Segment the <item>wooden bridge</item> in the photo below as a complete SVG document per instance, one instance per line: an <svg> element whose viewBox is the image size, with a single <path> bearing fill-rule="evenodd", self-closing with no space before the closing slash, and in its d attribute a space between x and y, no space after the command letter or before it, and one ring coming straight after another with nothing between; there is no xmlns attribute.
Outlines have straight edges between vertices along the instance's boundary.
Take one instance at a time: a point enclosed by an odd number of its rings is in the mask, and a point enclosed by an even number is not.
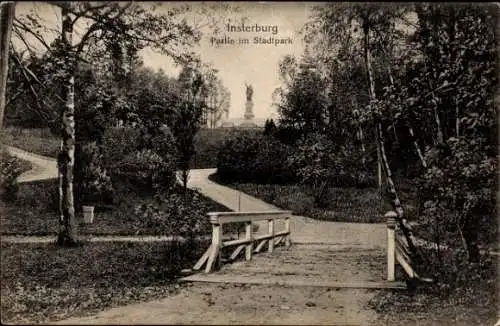
<svg viewBox="0 0 500 326"><path fill-rule="evenodd" d="M192 269L195 273L182 279L187 282L203 282L280 285L287 286L305 286L334 288L405 289L407 285L400 280L396 280L396 265L400 265L409 278L419 278L412 266L406 243L397 235L396 216L394 212L388 212L385 216L387 222L386 243L376 247L362 244L338 243L293 243L290 225L292 215L290 211L276 211L246 212L210 212L208 217L212 226L212 243ZM245 231L242 237L224 241L224 228L234 223L245 224ZM244 261L238 261L238 257L244 252ZM254 225L258 225L259 232L254 231ZM204 267L204 272L198 272ZM267 251L262 250L267 247Z"/></svg>

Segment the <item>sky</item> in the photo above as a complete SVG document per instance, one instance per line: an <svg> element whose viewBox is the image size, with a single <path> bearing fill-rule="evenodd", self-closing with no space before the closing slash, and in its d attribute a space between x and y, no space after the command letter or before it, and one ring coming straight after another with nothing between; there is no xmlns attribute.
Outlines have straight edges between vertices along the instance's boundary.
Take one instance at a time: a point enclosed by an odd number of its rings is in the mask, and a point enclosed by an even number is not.
<svg viewBox="0 0 500 326"><path fill-rule="evenodd" d="M309 17L312 3L288 2L234 2L230 4L238 11L216 10L214 15L218 18L218 24L219 32L215 33L212 26L200 29L203 34L201 42L194 50L199 53L202 61L210 64L219 71L218 75L231 94L231 105L229 113L229 119L243 117L246 98L245 94L246 90L245 82L251 84L254 90L253 97L255 118L265 119L271 116L277 111L272 105L273 101L272 96L275 89L280 86L280 82L278 73L279 61L284 55L293 55L298 57L302 54L304 46L299 32ZM43 18L44 25L49 29L59 29L61 19L59 10L48 4L29 2L19 2L16 8L16 16L26 15L32 8L36 8L36 13ZM177 76L179 71L170 58L147 49L141 52L145 65L155 69L162 69L171 76ZM279 44L254 44L254 37L259 37L266 40L284 40ZM163 2L158 10L167 10L170 6L182 4L179 2ZM209 8L206 3L194 3L189 3L196 8ZM240 44L238 39L247 39L249 44ZM242 26L242 20L247 31L238 31ZM228 22L234 27L227 27Z"/></svg>
<svg viewBox="0 0 500 326"><path fill-rule="evenodd" d="M214 68L220 70L218 74L231 93L231 103L229 118L243 118L245 103L245 81L253 86L254 113L256 118L268 118L277 109L272 106L272 93L280 84L278 73L279 62L282 57L289 54L299 56L303 53L303 43L299 32L308 18L310 5L306 3L266 2L237 2L242 12L229 14L229 19L225 19L220 22L220 33L214 34L205 30L198 51L201 56L202 61L212 64ZM145 64L153 68L162 68L168 72L176 70L169 58L146 50L143 57ZM254 44L254 37L281 39L285 39L284 44ZM254 31L240 32L234 29L228 31L227 20L231 19L231 26L238 27L243 16L245 25L251 29L254 25ZM271 26L270 32L256 31L257 27L264 27ZM240 38L249 39L249 44L238 44ZM229 44L228 38L234 39L235 44Z"/></svg>

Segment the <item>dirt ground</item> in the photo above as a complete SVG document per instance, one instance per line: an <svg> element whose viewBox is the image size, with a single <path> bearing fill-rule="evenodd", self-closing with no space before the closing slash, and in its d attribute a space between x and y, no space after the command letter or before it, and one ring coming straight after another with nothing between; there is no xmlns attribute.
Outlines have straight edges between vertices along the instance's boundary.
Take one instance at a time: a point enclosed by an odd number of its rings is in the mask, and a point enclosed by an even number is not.
<svg viewBox="0 0 500 326"><path fill-rule="evenodd" d="M76 317L61 321L54 324L281 324L372 325L376 324L377 314L366 305L378 290L326 287L286 286L287 281L315 282L358 282L383 281L384 275L385 225L322 222L299 216L293 216L291 226L293 246L288 249L279 248L273 254L265 253L258 254L249 262L244 261L225 265L219 272L210 275L218 277L230 277L251 280L269 280L282 285L201 283L182 283L177 294L160 300L135 304L103 311L94 316ZM250 196L241 194L233 189L216 184L207 179L214 169L193 170L189 186L234 210L251 211L277 210L277 208ZM12 148L11 153L33 163L34 169L21 177L21 182L57 177L55 161L18 150ZM277 228L282 229L279 222Z"/></svg>
<svg viewBox="0 0 500 326"><path fill-rule="evenodd" d="M276 285L202 283L181 283L179 294L157 301L131 305L102 312L95 316L64 320L57 324L295 324L364 325L375 325L377 318L377 314L366 305L378 290L363 289ZM317 245L294 245L290 249L280 248L273 253L262 253L254 256L251 261L241 261L226 265L219 271L210 275L216 276L241 277L248 280L273 279L285 283L289 280L336 282L369 281L382 281L384 272L384 252L379 248L353 247L315 244Z"/></svg>

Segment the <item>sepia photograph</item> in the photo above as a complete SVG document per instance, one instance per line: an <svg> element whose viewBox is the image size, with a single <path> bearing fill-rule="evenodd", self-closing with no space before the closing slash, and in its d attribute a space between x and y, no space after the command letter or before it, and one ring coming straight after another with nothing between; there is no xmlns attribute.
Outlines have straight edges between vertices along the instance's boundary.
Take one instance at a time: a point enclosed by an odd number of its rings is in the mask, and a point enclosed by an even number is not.
<svg viewBox="0 0 500 326"><path fill-rule="evenodd" d="M498 189L499 21L499 3L372 2L164 1L0 1L0 319L2 324L81 325L223 325L500 326Z"/></svg>

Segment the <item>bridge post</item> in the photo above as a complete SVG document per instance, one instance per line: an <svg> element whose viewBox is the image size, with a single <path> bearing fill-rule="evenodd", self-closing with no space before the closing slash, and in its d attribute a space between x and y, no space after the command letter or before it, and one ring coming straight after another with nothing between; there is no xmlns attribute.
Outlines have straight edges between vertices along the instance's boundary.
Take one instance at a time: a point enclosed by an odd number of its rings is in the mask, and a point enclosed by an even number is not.
<svg viewBox="0 0 500 326"><path fill-rule="evenodd" d="M221 264L222 235L222 224L218 223L212 223L212 243L210 249L211 251L208 257L208 260L205 271L208 274L212 269L215 262L219 268Z"/></svg>
<svg viewBox="0 0 500 326"><path fill-rule="evenodd" d="M269 219L268 222L268 234L272 236L269 240L268 245L268 252L271 253L273 252L274 248L274 233L275 235L274 228L274 221L273 219Z"/></svg>
<svg viewBox="0 0 500 326"><path fill-rule="evenodd" d="M252 237L252 223L253 222L249 221L245 223L245 239L249 241L248 242L246 245L245 252L245 258L247 261L251 260L252 252L253 248Z"/></svg>
<svg viewBox="0 0 500 326"><path fill-rule="evenodd" d="M289 233L285 236L285 245L286 247L290 247L291 246L291 242L290 225L290 218L288 215L285 220L285 232Z"/></svg>
<svg viewBox="0 0 500 326"><path fill-rule="evenodd" d="M395 265L396 261L395 242L395 233L396 221L397 213L393 211L389 211L383 216L386 218L387 228L387 281L395 281Z"/></svg>

